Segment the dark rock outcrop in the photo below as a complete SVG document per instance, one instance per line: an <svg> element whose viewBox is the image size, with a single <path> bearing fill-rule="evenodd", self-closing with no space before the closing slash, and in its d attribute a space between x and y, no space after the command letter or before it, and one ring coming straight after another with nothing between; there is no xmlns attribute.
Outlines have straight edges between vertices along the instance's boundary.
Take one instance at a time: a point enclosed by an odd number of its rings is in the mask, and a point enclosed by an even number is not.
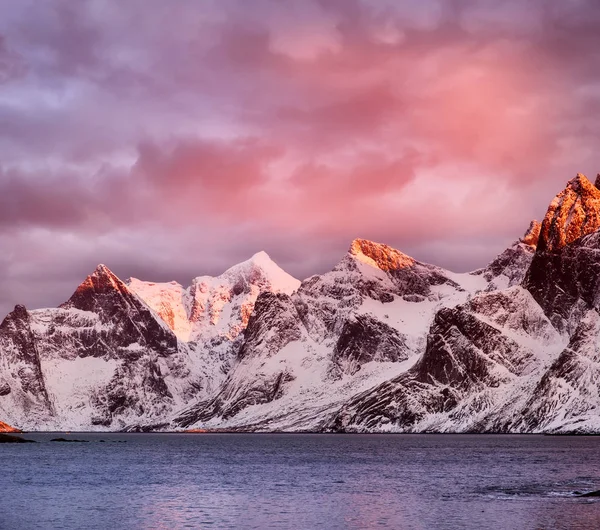
<svg viewBox="0 0 600 530"><path fill-rule="evenodd" d="M15 436L7 434L1 434L0 432L0 443L37 443L33 440L25 439L19 436Z"/></svg>
<svg viewBox="0 0 600 530"><path fill-rule="evenodd" d="M278 351L292 341L301 339L302 333L302 323L291 297L287 294L264 292L258 297L244 333L244 341L239 353L239 358L243 359L259 355L268 356Z"/></svg>
<svg viewBox="0 0 600 530"><path fill-rule="evenodd" d="M494 290L519 285L523 280L530 265L537 247L541 226L540 222L533 220L530 225L524 236L517 241L494 259L488 266L473 273L477 275L481 275L490 283L487 290Z"/></svg>
<svg viewBox="0 0 600 530"><path fill-rule="evenodd" d="M150 349L163 357L177 352L177 340L175 336L131 290L104 265L99 265L94 272L82 282L70 299L59 307L67 310L72 308L98 315L100 325L95 329L90 329L79 335L78 356L110 356L118 358L129 358L139 350ZM60 328L64 320L71 316L63 312L57 314L54 329ZM58 333L56 339L59 343L64 338ZM130 346L135 344L140 347L131 350ZM53 340L53 334L49 333L49 340ZM107 329L103 334L102 328Z"/></svg>
<svg viewBox="0 0 600 530"><path fill-rule="evenodd" d="M337 341L333 350L333 362L342 373L353 375L358 371L363 364L372 361L385 362L400 362L407 359L410 351L404 336L388 325L368 315L358 315L346 322Z"/></svg>
<svg viewBox="0 0 600 530"><path fill-rule="evenodd" d="M600 190L594 185L582 174L578 174L575 178L568 182L566 188L556 196L550 205L543 221L537 247L540 253L557 251L583 236L594 232L600 228Z"/></svg>
<svg viewBox="0 0 600 530"><path fill-rule="evenodd" d="M562 332L569 333L574 332L580 318L591 308L599 309L600 305L600 259L598 259L600 248L600 233L596 232L579 239L568 245L550 252L537 252L533 260L523 284L531 293L556 328Z"/></svg>
<svg viewBox="0 0 600 530"><path fill-rule="evenodd" d="M27 411L44 411L49 414L53 411L48 395L40 363L40 357L34 333L32 329L30 314L24 306L17 305L13 311L7 315L0 325L0 369L3 374L0 396L0 407L3 406L7 409L14 408L21 408Z"/></svg>
<svg viewBox="0 0 600 530"><path fill-rule="evenodd" d="M562 332L573 332L575 323L590 307L597 307L598 297L600 262L597 257L600 246L600 237L596 232L600 226L600 191L585 176L578 174L552 202L544 219L537 249L523 284L532 294L556 327Z"/></svg>

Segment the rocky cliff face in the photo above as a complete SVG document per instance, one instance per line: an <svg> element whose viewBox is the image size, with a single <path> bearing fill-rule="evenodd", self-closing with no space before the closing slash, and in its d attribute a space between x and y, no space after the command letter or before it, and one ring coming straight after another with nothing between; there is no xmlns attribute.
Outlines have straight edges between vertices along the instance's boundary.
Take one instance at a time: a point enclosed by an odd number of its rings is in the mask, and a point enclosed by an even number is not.
<svg viewBox="0 0 600 530"><path fill-rule="evenodd" d="M575 178L569 181L565 189L557 195L550 205L541 227L538 245L539 253L547 253L559 250L583 236L594 232L600 228L600 190L582 174L578 174Z"/></svg>
<svg viewBox="0 0 600 530"><path fill-rule="evenodd" d="M600 190L580 174L551 202L543 223L533 222L525 235L483 269L468 274L457 274L420 262L388 246L361 239L353 241L348 252L330 272L298 282L278 268L263 252L216 278L198 277L188 289L176 283L123 282L101 265L60 308L29 311L19 305L0 325L0 418L26 428L154 429L199 427L244 430L442 432L600 432L600 284Z"/></svg>
<svg viewBox="0 0 600 530"><path fill-rule="evenodd" d="M406 363L425 348L427 330L437 307L456 304L487 285L485 279L471 275L457 275L434 266L421 263L388 246L364 240L355 240L346 255L331 272L306 279L292 296L263 295L257 303L245 333L239 359L214 399L190 407L178 417L173 425L187 427L200 423L231 428L259 428L267 422L273 428L316 428L324 422L321 410L328 410L367 386L372 386L385 379L386 375L403 371Z"/></svg>
<svg viewBox="0 0 600 530"><path fill-rule="evenodd" d="M255 299L261 291L291 278L275 274L274 279L267 276L276 266L261 255L232 269L215 281L217 294L211 300L204 315L198 310L197 295L190 296L189 311L185 313L186 323L198 323L207 314L212 316L211 329L201 330L208 339L200 343L178 339L172 328L178 323L169 300L154 299L152 304L147 303L102 264L83 281L69 300L56 309L29 311L19 305L4 321L0 327L0 409L10 421L26 428L111 429L147 429L167 424L175 412L191 401L210 394L225 377L225 372L239 348L239 341L234 340L245 325L244 315L251 312ZM219 328L220 314L229 302L227 321ZM193 283L199 293L209 281ZM162 316L150 305L163 310ZM147 294L139 285L133 285Z"/></svg>
<svg viewBox="0 0 600 530"><path fill-rule="evenodd" d="M28 414L35 416L52 414L52 409L41 367L40 355L32 328L32 321L29 313L24 306L16 306L0 325L0 350L2 354L0 358L0 405L4 413L4 418L13 423L23 415Z"/></svg>
<svg viewBox="0 0 600 530"><path fill-rule="evenodd" d="M595 231L600 227L600 191L583 176L579 175L568 183L566 188L552 201L542 225L539 246L523 284L532 294L556 327L562 332L572 333L580 317L591 307L597 307L597 281L600 264L597 255L599 234Z"/></svg>
<svg viewBox="0 0 600 530"><path fill-rule="evenodd" d="M518 240L498 256L485 268L475 272L476 275L482 275L489 284L487 290L493 290L502 289L521 284L534 256L537 246L541 229L541 223L534 220L522 238Z"/></svg>
<svg viewBox="0 0 600 530"><path fill-rule="evenodd" d="M597 221L600 211L599 192L583 175L579 175L552 201L539 233L539 245L535 248L536 225L516 244L480 273L492 283L491 291L472 298L468 303L438 310L429 333L426 351L413 367L404 374L358 396L343 406L331 420L330 427L335 430L367 430L483 432L521 432L575 430L584 432L600 428L600 418L594 414L598 399L598 386L595 369L598 311L598 242ZM516 286L505 290L494 290L494 281L505 267L531 262L523 281L523 287Z"/></svg>

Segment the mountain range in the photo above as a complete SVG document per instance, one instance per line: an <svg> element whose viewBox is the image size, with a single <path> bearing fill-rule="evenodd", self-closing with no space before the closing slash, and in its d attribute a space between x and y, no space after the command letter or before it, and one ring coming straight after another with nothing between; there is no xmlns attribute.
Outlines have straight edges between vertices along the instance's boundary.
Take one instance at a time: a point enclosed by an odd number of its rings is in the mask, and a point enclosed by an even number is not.
<svg viewBox="0 0 600 530"><path fill-rule="evenodd" d="M357 238L332 271L300 281L287 274L262 251L217 277L199 276L187 288L175 282L153 283L132 278L124 282L103 265L99 265L60 307L30 310L18 304L0 325L0 421L23 430L80 430L136 431L200 429L229 431L600 433L600 175L594 184L580 173L552 200L542 223L533 221L523 236L482 269L460 274L418 261L386 245Z"/></svg>

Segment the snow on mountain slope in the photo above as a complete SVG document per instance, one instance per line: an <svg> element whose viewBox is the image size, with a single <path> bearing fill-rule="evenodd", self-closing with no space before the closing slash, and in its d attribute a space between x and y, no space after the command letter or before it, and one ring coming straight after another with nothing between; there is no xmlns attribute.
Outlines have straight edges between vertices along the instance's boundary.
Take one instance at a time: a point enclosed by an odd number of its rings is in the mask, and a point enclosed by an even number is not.
<svg viewBox="0 0 600 530"><path fill-rule="evenodd" d="M487 290L503 289L521 284L534 256L539 238L542 224L534 220L522 238L517 241L498 256L486 267L472 273L475 275L481 275L489 283Z"/></svg>
<svg viewBox="0 0 600 530"><path fill-rule="evenodd" d="M162 421L176 403L165 384L163 373L177 369L178 355L177 339L163 322L105 266L101 265L82 282L70 299L59 308L30 311L18 307L5 320L0 328L3 358L6 363L6 351L30 352L30 357L35 359L35 378L29 376L28 381L35 381L37 388L34 394L45 406L34 409L0 397L0 410L19 416L17 424L28 429L44 428L49 429L65 428L74 429L107 428L118 429L136 421ZM21 390L18 385L12 384L8 398Z"/></svg>
<svg viewBox="0 0 600 530"><path fill-rule="evenodd" d="M427 331L437 307L464 302L472 293L486 288L487 282L481 277L451 273L438 267L420 263L390 247L364 240L354 240L348 253L331 272L305 280L292 296L263 294L259 298L245 333L245 339L236 362L219 393L210 400L200 402L182 412L174 424L188 427L194 425L240 427L251 418L244 410L249 407L272 428L290 424L294 419L283 416L280 407L291 406L294 410L330 408L362 389L374 385L406 369L424 349ZM304 415L303 428L319 428ZM280 419L280 424L266 413L268 409ZM327 393L337 387L336 396ZM323 423L323 419L314 417L313 421Z"/></svg>
<svg viewBox="0 0 600 530"><path fill-rule="evenodd" d="M600 432L600 316L595 310L589 310L581 320L568 345L541 378L517 417L515 428L527 432L535 431L558 432Z"/></svg>
<svg viewBox="0 0 600 530"><path fill-rule="evenodd" d="M363 431L367 430L409 432L434 431L469 431L509 395L519 380L527 380L538 370L543 369L562 347L562 340L529 293L518 286L505 291L482 293L463 305L439 310L429 333L426 351L411 370L355 398L343 406L330 425L333 430Z"/></svg>
<svg viewBox="0 0 600 530"><path fill-rule="evenodd" d="M349 253L331 273L307 279L286 303L273 305L263 320L259 311L252 317L273 324L264 335L277 343L291 328L295 330L290 340L264 350L265 338L243 346L254 351L250 359L240 359L215 399L188 409L179 419L182 425L205 425L244 428L245 423L259 430L300 424L280 413L293 393L296 410L320 410L319 415L302 414L303 429L423 431L519 431L524 428L514 421L550 366L556 362L569 340L569 334L552 319L553 309L540 305L533 294L519 286L541 255L562 253L560 271L570 278L564 281L554 273L553 288L559 292L575 289L584 293L574 297L583 311L597 299L595 256L588 249L595 246L596 234L582 238L590 230L595 230L596 190L579 174L558 197L551 203L543 225L534 221L523 237L482 270L464 276L423 264L391 248L364 240L353 241ZM322 396L319 390L324 381L333 389L338 380L361 373L365 366L389 364L395 367L409 361L411 368L379 384L367 382L365 392L349 391L338 411L332 410L335 401ZM539 237L554 238L557 242L537 250ZM574 215L563 215L561 209L567 202ZM302 372L304 366L311 366L312 376ZM563 255L578 254L570 263ZM277 306L287 317L277 318ZM583 227L572 221L580 217ZM502 413L503 409L511 411L511 416ZM294 388L304 389L296 394Z"/></svg>
<svg viewBox="0 0 600 530"><path fill-rule="evenodd" d="M266 292L292 294L300 285L300 281L292 277L275 264L265 252L259 252L248 260L232 267L216 278L205 276L195 278L189 290L191 301L190 320L193 326L191 340L206 340L211 337L226 337L234 340L245 328L259 293Z"/></svg>
<svg viewBox="0 0 600 530"><path fill-rule="evenodd" d="M110 430L202 427L257 431L280 430L431 432L600 432L600 353L600 190L580 174L552 201L542 224L533 222L525 235L483 269L462 275L420 262L388 246L361 239L353 241L348 252L330 272L298 282L261 253L215 277L197 277L187 289L174 282L161 284L132 279L126 284L101 265L60 308L29 311L18 305L0 326L0 418L23 428L92 429Z"/></svg>
<svg viewBox="0 0 600 530"><path fill-rule="evenodd" d="M556 429L573 417L589 426L594 422L581 415L595 409L598 394L594 370L589 359L593 334L584 323L592 318L587 312L598 307L600 262L597 252L600 233L596 232L600 211L600 193L583 175L579 175L552 201L540 230L540 244L533 255L525 246L535 247L537 227L534 223L526 236L479 274L490 280L490 288L494 290L500 276L524 277L523 285L527 290L517 287L478 295L465 304L439 310L429 333L426 352L411 371L356 398L343 407L331 423L331 428L338 430L360 430L512 432ZM512 274L515 266L531 262L527 274ZM582 366L587 366L592 377L582 377ZM569 340L574 344L562 352Z"/></svg>
<svg viewBox="0 0 600 530"><path fill-rule="evenodd" d="M189 288L185 289L177 282L163 283L144 282L133 278L128 281L128 287L149 305L169 326L179 339L186 342L204 340L219 336L234 340L245 327L257 297L262 292L270 292L292 294L299 286L301 282L288 274L275 264L265 252L259 252L246 261L232 267L217 277L203 276L195 278Z"/></svg>
<svg viewBox="0 0 600 530"><path fill-rule="evenodd" d="M160 283L148 282L134 278L130 278L126 283L129 289L145 302L150 308L156 312L175 334L179 340L185 341L189 341L192 330L192 324L189 319L189 315L191 306L191 301L188 291L177 282Z"/></svg>
<svg viewBox="0 0 600 530"><path fill-rule="evenodd" d="M132 280L129 287L102 264L81 283L70 299L58 308L29 311L19 306L5 320L0 328L0 413L6 414L6 419L30 429L117 429L147 428L167 423L175 411L183 408L191 401L214 394L222 382L240 344L239 337L259 293L269 289L292 292L300 283L279 269L263 252L230 269L218 278L199 277L187 292L175 283L161 285ZM186 327L189 335L204 336L202 341L184 342ZM171 331L173 326L179 333L179 338Z"/></svg>

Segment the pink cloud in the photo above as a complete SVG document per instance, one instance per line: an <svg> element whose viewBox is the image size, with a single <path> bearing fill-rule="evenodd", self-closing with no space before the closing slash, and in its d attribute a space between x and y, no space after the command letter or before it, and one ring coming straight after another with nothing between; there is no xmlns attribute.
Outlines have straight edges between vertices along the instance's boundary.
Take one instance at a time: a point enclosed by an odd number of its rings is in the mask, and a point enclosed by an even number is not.
<svg viewBox="0 0 600 530"><path fill-rule="evenodd" d="M167 10L159 0L134 0L116 9L96 4L62 2L32 11L26 3L9 0L0 27L0 84L0 232L10 243L12 256L48 263L47 270L58 270L62 258L35 233L60 242L61 253L77 264L63 279L73 278L94 261L116 262L119 274L147 273L159 280L217 271L264 247L299 277L327 269L344 253L351 239L358 236L384 241L421 258L463 269L478 267L518 236L532 218L542 216L549 200L576 171L595 174L600 80L599 7L593 2L535 4L482 2L369 2L360 0L266 1L222 0L199 10L196 2L181 2ZM17 293L27 278L20 274L10 288ZM144 268L135 260L144 253ZM196 244L203 252L187 251Z"/></svg>

